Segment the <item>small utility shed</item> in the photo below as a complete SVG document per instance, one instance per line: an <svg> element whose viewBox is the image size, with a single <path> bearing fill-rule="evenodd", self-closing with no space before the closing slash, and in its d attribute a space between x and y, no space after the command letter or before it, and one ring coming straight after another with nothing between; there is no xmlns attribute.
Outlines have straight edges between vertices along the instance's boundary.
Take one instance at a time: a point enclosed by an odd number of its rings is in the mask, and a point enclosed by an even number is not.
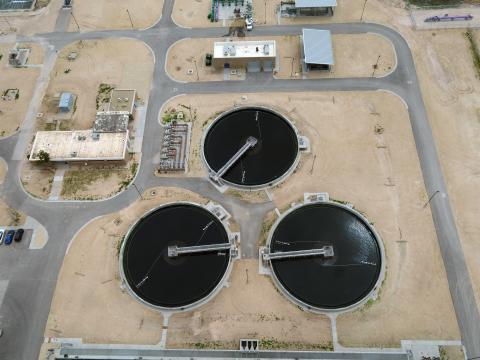
<svg viewBox="0 0 480 360"><path fill-rule="evenodd" d="M63 92L61 95L59 102L59 110L62 112L70 112L72 109L74 101L74 97L72 93L67 92Z"/></svg>
<svg viewBox="0 0 480 360"><path fill-rule="evenodd" d="M331 32L327 30L303 29L302 44L303 42L302 51L304 71L319 70L330 70L334 63L334 62Z"/></svg>
<svg viewBox="0 0 480 360"><path fill-rule="evenodd" d="M337 0L295 0L293 1L289 1L281 2L280 11L281 9L281 16L286 17L309 16L333 16L334 12L334 9L337 5Z"/></svg>

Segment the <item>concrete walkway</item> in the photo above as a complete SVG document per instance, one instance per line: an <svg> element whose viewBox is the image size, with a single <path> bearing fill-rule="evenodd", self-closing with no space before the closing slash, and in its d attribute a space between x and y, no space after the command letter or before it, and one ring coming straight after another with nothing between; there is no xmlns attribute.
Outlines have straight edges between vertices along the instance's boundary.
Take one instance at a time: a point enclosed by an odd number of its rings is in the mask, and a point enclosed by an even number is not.
<svg viewBox="0 0 480 360"><path fill-rule="evenodd" d="M51 201L55 201L60 200L60 198L63 182L64 175L65 173L68 169L68 165L64 164L62 164L57 166L54 177L51 190L49 196L48 200Z"/></svg>

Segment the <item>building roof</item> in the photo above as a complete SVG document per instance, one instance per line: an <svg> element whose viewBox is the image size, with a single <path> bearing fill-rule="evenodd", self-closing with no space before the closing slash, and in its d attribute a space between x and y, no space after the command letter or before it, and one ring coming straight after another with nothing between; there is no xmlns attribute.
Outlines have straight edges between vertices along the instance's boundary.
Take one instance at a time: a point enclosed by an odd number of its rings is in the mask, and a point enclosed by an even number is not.
<svg viewBox="0 0 480 360"><path fill-rule="evenodd" d="M116 133L95 133L91 130L83 130L79 131L40 131L36 134L30 155L29 161L38 161L37 153L41 150L47 152L50 156L50 161L82 161L105 160L123 160L126 154L128 142L128 132Z"/></svg>
<svg viewBox="0 0 480 360"><path fill-rule="evenodd" d="M97 112L95 121L93 127L93 132L102 133L106 133L125 132L128 128L129 118L129 113L125 111L110 111L106 112Z"/></svg>
<svg viewBox="0 0 480 360"><path fill-rule="evenodd" d="M331 33L327 30L303 29L303 43L305 59L305 63L310 64L334 65L332 42Z"/></svg>
<svg viewBox="0 0 480 360"><path fill-rule="evenodd" d="M295 7L298 8L307 8L326 7L336 7L337 5L337 0L295 0Z"/></svg>
<svg viewBox="0 0 480 360"><path fill-rule="evenodd" d="M132 114L134 106L136 94L136 91L131 89L114 89L111 94L110 102L108 111L126 111Z"/></svg>
<svg viewBox="0 0 480 360"><path fill-rule="evenodd" d="M65 92L61 94L61 95L59 103L59 107L64 108L66 108L70 106L71 105L70 102L71 101L73 96L72 94L68 92Z"/></svg>
<svg viewBox="0 0 480 360"><path fill-rule="evenodd" d="M263 57L268 58L276 57L276 42L273 40L263 40L261 41L239 41L217 42L214 43L214 58L218 59L239 58L259 58Z"/></svg>

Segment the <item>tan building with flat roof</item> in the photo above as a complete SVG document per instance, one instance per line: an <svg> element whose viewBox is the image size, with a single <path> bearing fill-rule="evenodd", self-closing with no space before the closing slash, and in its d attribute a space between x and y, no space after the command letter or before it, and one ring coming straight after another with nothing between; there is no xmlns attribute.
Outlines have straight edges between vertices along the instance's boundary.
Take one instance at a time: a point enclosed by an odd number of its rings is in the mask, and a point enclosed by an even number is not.
<svg viewBox="0 0 480 360"><path fill-rule="evenodd" d="M110 102L109 106L108 111L113 112L128 112L132 116L134 112L135 106L136 90L130 89L114 89L111 94Z"/></svg>
<svg viewBox="0 0 480 360"><path fill-rule="evenodd" d="M214 43L213 59L213 65L217 68L245 66L249 72L272 71L275 66L277 53L276 44L275 40L263 40L259 41L239 41L217 42Z"/></svg>
<svg viewBox="0 0 480 360"><path fill-rule="evenodd" d="M32 162L39 161L38 152L42 150L48 153L52 162L103 161L122 161L126 159L130 146L129 134L128 131L116 133L96 133L91 130L83 130L79 131L41 131L37 132L32 148L29 159Z"/></svg>

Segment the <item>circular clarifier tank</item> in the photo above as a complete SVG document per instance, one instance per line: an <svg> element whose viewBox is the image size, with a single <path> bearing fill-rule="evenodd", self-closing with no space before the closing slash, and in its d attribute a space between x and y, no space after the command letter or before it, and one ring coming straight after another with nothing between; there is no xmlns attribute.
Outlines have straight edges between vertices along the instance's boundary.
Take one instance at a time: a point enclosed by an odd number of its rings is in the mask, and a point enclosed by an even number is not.
<svg viewBox="0 0 480 360"><path fill-rule="evenodd" d="M175 203L162 206L151 211L142 217L131 229L127 235L121 249L120 264L120 271L131 293L142 302L159 309L174 310L182 310L193 307L204 301L216 292L221 286L225 277L230 264L230 249L224 249L219 251L178 254L172 257L168 250L174 247L183 248L220 244L230 244L228 232L216 216L202 206L190 203Z"/></svg>
<svg viewBox="0 0 480 360"><path fill-rule="evenodd" d="M273 277L278 286L293 300L302 306L314 310L324 311L345 310L358 304L372 293L378 285L382 267L382 249L380 240L375 231L361 215L348 207L330 202L321 202L303 205L293 209L280 219L270 233L268 246L270 254L306 250L331 248L334 253L327 256L320 255L299 257L272 258L270 262Z"/></svg>
<svg viewBox="0 0 480 360"><path fill-rule="evenodd" d="M245 152L228 170L221 178L226 183L237 187L254 188L260 188L272 185L284 178L296 165L299 154L299 148L297 132L291 123L286 118L271 110L258 107L251 107L247 108L241 108L227 112L219 116L209 127L204 137L203 146L203 156L210 172L218 172L246 143L251 136L257 140L256 144Z"/></svg>

